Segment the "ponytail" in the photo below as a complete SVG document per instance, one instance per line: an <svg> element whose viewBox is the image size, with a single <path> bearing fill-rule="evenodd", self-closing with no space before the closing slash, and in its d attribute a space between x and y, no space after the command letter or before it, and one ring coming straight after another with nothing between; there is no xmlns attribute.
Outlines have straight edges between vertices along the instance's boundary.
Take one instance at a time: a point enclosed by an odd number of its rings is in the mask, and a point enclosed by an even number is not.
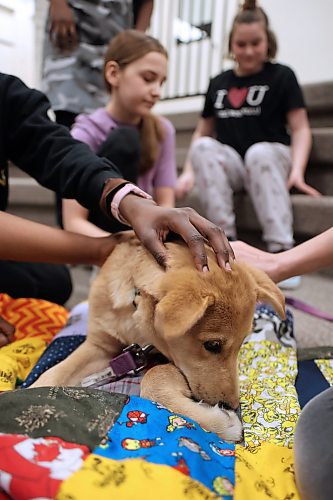
<svg viewBox="0 0 333 500"><path fill-rule="evenodd" d="M143 174L151 169L159 156L161 143L166 135L161 121L157 116L150 114L143 118L139 129L140 145L140 156L139 173Z"/></svg>

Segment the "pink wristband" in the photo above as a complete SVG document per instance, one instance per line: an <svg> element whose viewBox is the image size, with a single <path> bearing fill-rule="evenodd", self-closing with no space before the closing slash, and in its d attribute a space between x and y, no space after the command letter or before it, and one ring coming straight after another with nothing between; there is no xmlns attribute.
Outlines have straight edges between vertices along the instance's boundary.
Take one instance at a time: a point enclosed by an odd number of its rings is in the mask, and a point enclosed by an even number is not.
<svg viewBox="0 0 333 500"><path fill-rule="evenodd" d="M124 224L130 225L121 215L119 212L119 205L123 198L130 193L134 194L147 199L152 199L152 196L151 196L133 184L129 183L116 192L111 203L111 212L115 219Z"/></svg>

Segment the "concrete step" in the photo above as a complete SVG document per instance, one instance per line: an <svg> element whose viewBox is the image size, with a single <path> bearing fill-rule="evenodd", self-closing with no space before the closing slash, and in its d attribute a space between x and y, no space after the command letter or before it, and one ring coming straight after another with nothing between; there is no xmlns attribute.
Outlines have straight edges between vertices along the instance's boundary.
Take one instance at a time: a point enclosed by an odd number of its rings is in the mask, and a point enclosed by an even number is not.
<svg viewBox="0 0 333 500"><path fill-rule="evenodd" d="M293 209L294 225L294 231L296 235L311 237L330 228L333 223L333 196L327 196L319 198L315 198L305 195L296 194L291 196L291 200ZM260 231L260 227L250 199L247 195L240 195L235 197L235 207L237 223L240 230L245 230Z"/></svg>
<svg viewBox="0 0 333 500"><path fill-rule="evenodd" d="M18 176L12 177L11 175L9 182L10 191L9 192L9 203L17 205L25 204L30 204L38 206L52 205L54 202L54 193L50 190L47 189L39 185L34 179L30 177Z"/></svg>
<svg viewBox="0 0 333 500"><path fill-rule="evenodd" d="M311 162L330 165L333 170L333 127L322 127L318 128L311 128L313 143L309 161Z"/></svg>
<svg viewBox="0 0 333 500"><path fill-rule="evenodd" d="M55 211L53 206L49 205L45 206L27 205L22 204L18 205L12 205L8 208L8 212L19 217L33 221L50 226L57 226L56 221Z"/></svg>
<svg viewBox="0 0 333 500"><path fill-rule="evenodd" d="M54 210L55 200L55 196L53 192L41 186L33 179L23 172L16 168L11 168L9 183L9 197L8 212L21 217L52 226L56 225L55 208Z"/></svg>
<svg viewBox="0 0 333 500"><path fill-rule="evenodd" d="M311 126L314 127L333 127L333 81L328 81L326 82L322 82L303 85L303 91Z"/></svg>
<svg viewBox="0 0 333 500"><path fill-rule="evenodd" d="M322 194L325 196L333 196L333 165L310 164L306 170L305 179L307 183L315 188Z"/></svg>

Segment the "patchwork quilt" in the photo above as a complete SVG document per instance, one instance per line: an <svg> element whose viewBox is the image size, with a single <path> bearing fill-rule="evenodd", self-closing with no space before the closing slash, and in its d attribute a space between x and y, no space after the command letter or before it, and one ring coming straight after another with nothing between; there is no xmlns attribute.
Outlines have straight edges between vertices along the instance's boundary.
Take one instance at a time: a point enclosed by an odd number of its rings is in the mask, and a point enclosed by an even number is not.
<svg viewBox="0 0 333 500"><path fill-rule="evenodd" d="M297 372L296 346L293 336L292 315L288 312L287 321L281 321L268 306L258 306L254 319L253 331L242 347L239 360L241 393L241 416L244 428L244 442L236 445L225 442L190 419L174 413L160 404L139 398L140 376L120 381L95 389L78 387L28 388L39 374L71 353L85 338L88 307L86 303L79 304L69 313L64 308L44 301L31 299L13 299L0 293L0 316L16 326L15 342L0 349L0 499L58 499L62 500L101 499L214 499L258 500L269 498L278 500L299 499L293 469L293 435L300 409L295 384ZM317 362L326 379L333 382L333 368L331 359Z"/></svg>

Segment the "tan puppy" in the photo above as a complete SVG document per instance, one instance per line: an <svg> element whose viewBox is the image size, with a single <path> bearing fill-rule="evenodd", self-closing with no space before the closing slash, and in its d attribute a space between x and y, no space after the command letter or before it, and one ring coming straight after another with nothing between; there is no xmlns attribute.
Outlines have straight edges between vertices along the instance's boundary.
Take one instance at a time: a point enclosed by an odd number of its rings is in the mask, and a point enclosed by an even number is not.
<svg viewBox="0 0 333 500"><path fill-rule="evenodd" d="M235 412L230 410L238 408L239 398L237 360L239 350L244 339L251 329L256 302L263 301L272 304L280 316L284 317L284 298L277 286L262 272L240 263L234 264L232 273L219 268L212 250L207 248L210 272L199 272L194 268L193 259L186 245L180 242L167 244L169 255L169 268L166 273L133 236L129 241L119 244L105 263L90 290L89 303L89 319L87 340L65 360L43 374L33 386L58 385L80 385L83 378L108 366L110 359L119 353L123 347L135 343L143 346L151 343L170 360L169 364L155 366L146 373L142 382L141 393L143 397L157 401L174 411L192 418L209 431L213 431L229 441L236 441L241 438L242 426ZM228 410L219 408L218 404L227 406Z"/></svg>

